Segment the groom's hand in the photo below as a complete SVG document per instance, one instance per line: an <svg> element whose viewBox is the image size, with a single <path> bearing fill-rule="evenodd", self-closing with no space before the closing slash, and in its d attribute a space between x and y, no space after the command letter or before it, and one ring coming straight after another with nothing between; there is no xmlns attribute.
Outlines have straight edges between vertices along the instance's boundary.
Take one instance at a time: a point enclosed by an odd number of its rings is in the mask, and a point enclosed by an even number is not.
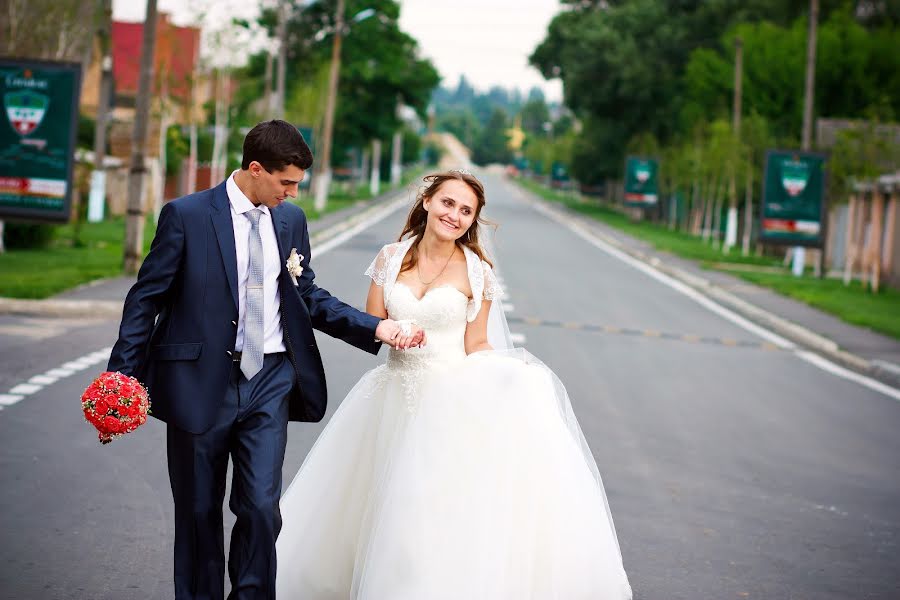
<svg viewBox="0 0 900 600"><path fill-rule="evenodd" d="M377 326L375 333L376 338L394 348L396 338L400 335L401 331L400 325L395 321L391 319L383 319Z"/></svg>

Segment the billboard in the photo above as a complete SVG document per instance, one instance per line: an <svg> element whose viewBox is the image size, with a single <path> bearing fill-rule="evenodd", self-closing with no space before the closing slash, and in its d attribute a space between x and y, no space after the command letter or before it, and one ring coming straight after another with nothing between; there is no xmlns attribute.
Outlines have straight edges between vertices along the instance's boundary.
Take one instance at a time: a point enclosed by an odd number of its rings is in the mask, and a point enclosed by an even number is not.
<svg viewBox="0 0 900 600"><path fill-rule="evenodd" d="M0 126L0 218L37 221L68 222L70 213L75 142L81 81L80 64L22 59L0 59L0 97L3 103L4 117Z"/></svg>
<svg viewBox="0 0 900 600"><path fill-rule="evenodd" d="M650 207L656 205L658 200L658 162L655 158L630 156L626 160L624 187L624 205L634 207Z"/></svg>
<svg viewBox="0 0 900 600"><path fill-rule="evenodd" d="M787 150L770 150L766 157L762 202L760 206L760 240L769 243L818 247L823 245L823 221L825 213L824 195L825 185L824 155L817 153Z"/></svg>

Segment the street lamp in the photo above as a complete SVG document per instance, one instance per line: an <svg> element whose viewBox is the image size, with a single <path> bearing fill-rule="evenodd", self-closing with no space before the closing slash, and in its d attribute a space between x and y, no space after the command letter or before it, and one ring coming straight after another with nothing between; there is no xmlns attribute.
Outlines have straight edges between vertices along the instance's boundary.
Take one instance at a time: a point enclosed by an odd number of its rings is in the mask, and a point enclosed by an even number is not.
<svg viewBox="0 0 900 600"><path fill-rule="evenodd" d="M320 153L321 166L313 181L314 191L314 206L317 211L321 211L325 208L332 176L331 159L334 118L339 77L342 39L344 32L344 0L337 0L334 35L330 68L328 93L325 108L322 149ZM372 7L361 11L352 18L350 22L357 23L376 14Z"/></svg>

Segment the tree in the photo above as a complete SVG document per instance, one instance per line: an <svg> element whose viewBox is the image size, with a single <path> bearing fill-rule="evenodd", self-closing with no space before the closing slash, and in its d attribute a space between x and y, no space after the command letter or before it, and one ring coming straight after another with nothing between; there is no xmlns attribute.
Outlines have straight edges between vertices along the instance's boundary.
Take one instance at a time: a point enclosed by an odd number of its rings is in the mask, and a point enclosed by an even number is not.
<svg viewBox="0 0 900 600"><path fill-rule="evenodd" d="M685 100L680 117L682 128L707 115L726 116L733 86L732 50L734 37L740 37L744 44L744 78L743 101L746 110L756 112L771 123L781 139L799 139L802 120L802 85L805 66L806 20L801 18L787 28L768 23L742 24L725 34L717 49L706 48L693 51L686 67L684 80ZM900 36L895 29L882 28L869 32L845 12L836 11L819 29L817 52L816 89L816 112L824 116L849 118L861 116L869 107L881 103L887 105L894 114L900 114L900 51Z"/></svg>
<svg viewBox="0 0 900 600"><path fill-rule="evenodd" d="M7 0L0 9L0 45L4 55L16 57L41 58L51 60L72 60L81 61L89 50L95 26L95 3L75 0Z"/></svg>
<svg viewBox="0 0 900 600"><path fill-rule="evenodd" d="M432 92L439 82L439 74L428 60L420 58L417 41L399 28L399 4L394 0L346 0L348 28L343 38L342 58L332 157L340 161L348 148L364 146L374 139L388 139L401 125L397 112L398 101L413 107L424 121ZM288 19L287 32L286 117L299 125L320 126L334 26L335 0L318 0L307 4L294 3ZM264 93L266 52L251 56L247 66L238 75L242 83L235 102L239 123L245 126L258 121L257 101ZM273 9L262 11L258 24L271 36L275 35L277 19ZM358 22L353 22L353 16L370 7L375 14Z"/></svg>
<svg viewBox="0 0 900 600"><path fill-rule="evenodd" d="M452 134L466 146L470 148L474 147L476 140L480 137L482 126L478 121L473 112L466 108L461 108L445 114L438 120L437 127Z"/></svg>
<svg viewBox="0 0 900 600"><path fill-rule="evenodd" d="M482 131L474 146L472 158L475 163L482 165L493 163L509 163L512 159L512 154L507 145L508 141L506 130L509 126L506 113L501 108L495 108L487 124Z"/></svg>
<svg viewBox="0 0 900 600"><path fill-rule="evenodd" d="M546 135L544 128L545 123L549 123L551 119L548 107L542 98L530 100L524 105L519 113L522 128L526 133L537 136L542 136Z"/></svg>
<svg viewBox="0 0 900 600"><path fill-rule="evenodd" d="M665 145L690 132L695 121L702 116L725 116L730 97L731 63L730 43L726 64L707 60L712 71L709 81L699 78L699 82L712 86L709 97L714 99L701 107L708 110L703 114L696 105L684 107L696 81L685 81L685 71L693 53L711 48L714 58L723 33L739 23L757 23L766 20L783 34L784 28L805 14L809 3L805 0L736 0L659 2L655 0L568 0L566 8L551 21L546 36L531 55L530 61L547 78L559 78L563 81L565 103L585 125L575 150L575 171L594 163L596 172L579 174L581 180L618 176L624 159L622 142L642 133L650 133ZM844 11L845 1L825 0L820 14L825 18ZM794 82L771 76L770 83L790 89ZM769 62L767 66L777 73L790 67ZM802 63L804 52L800 52L797 59ZM789 58L779 51L778 58Z"/></svg>

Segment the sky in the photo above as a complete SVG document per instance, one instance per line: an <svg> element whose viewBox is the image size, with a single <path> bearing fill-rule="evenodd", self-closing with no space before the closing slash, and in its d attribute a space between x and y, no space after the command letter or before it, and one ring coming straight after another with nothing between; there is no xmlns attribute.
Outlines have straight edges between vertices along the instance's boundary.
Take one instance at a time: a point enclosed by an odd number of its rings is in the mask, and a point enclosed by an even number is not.
<svg viewBox="0 0 900 600"><path fill-rule="evenodd" d="M400 0L401 8L400 24L402 29L417 39L423 56L430 58L443 77L442 86L455 87L462 73L477 90L486 91L490 86L517 87L526 92L533 86L540 86L549 100L561 100L562 90L559 80L545 81L538 71L528 65L528 56L544 37L548 23L559 10L559 0ZM158 11L169 13L173 22L179 25L196 25L202 21L205 31L221 31L235 16L253 18L260 3L246 0L158 0ZM114 19L129 21L143 21L146 3L141 0L113 0ZM215 55L233 63L240 63L241 57L237 49L246 47L246 40L220 40ZM208 49L211 45L210 40L205 40Z"/></svg>

